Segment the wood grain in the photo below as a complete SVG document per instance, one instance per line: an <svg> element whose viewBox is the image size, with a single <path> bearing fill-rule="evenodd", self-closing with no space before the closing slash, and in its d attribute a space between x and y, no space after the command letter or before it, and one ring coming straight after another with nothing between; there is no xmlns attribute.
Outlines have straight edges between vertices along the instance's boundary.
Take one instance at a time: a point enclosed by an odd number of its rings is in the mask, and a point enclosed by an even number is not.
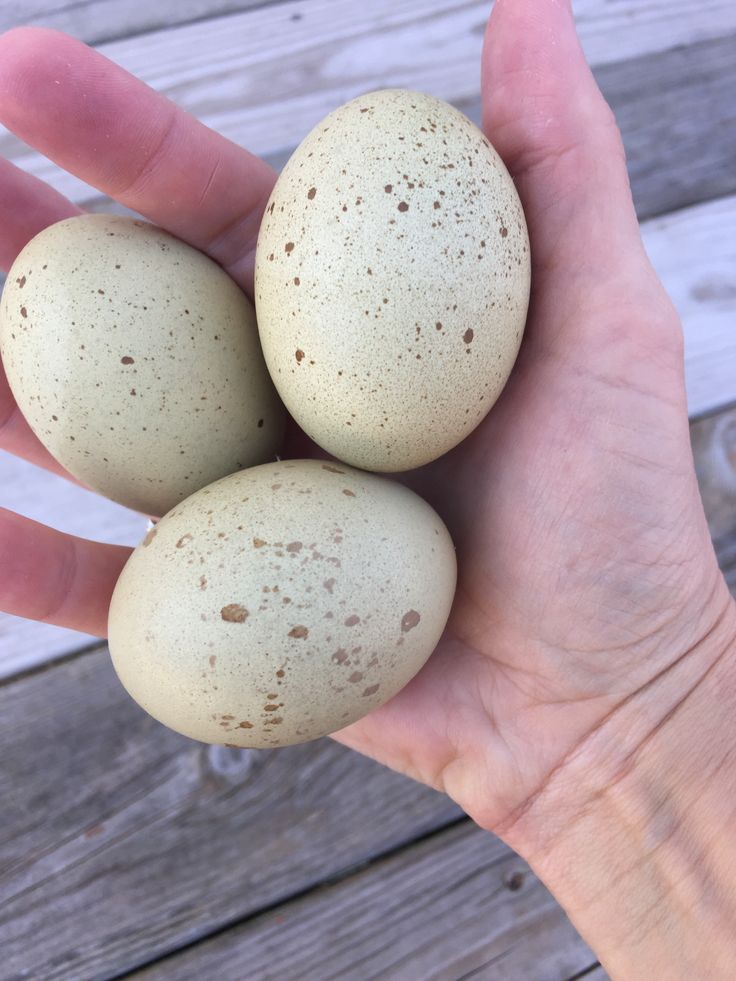
<svg viewBox="0 0 736 981"><path fill-rule="evenodd" d="M736 595L736 408L699 421L691 426L691 436L698 480L709 526L721 567L732 592Z"/></svg>
<svg viewBox="0 0 736 981"><path fill-rule="evenodd" d="M458 103L478 98L480 49L489 6L486 0L374 0L360 5L353 0L292 0L229 16L99 46L101 51L228 137L262 155L282 158L326 113L350 97L373 88L396 85L416 88ZM716 39L736 30L736 7L728 0L710 0L697 5L669 0L624 0L613 5L603 0L588 0L578 5L581 38L593 66L647 59L678 46ZM77 202L86 202L95 192L0 130L0 153L49 182ZM631 77L630 90L637 99L659 91L655 68L645 81L647 93ZM702 119L687 117L682 124L702 128ZM711 126L711 139L723 139L723 133ZM697 74L691 67L684 73L685 83ZM626 81L632 69L622 66Z"/></svg>
<svg viewBox="0 0 736 981"><path fill-rule="evenodd" d="M41 26L63 31L91 44L127 37L242 11L280 1L276 0L158 0L152 3L148 0L4 0L0 9L0 32L19 26Z"/></svg>
<svg viewBox="0 0 736 981"><path fill-rule="evenodd" d="M307 938L321 930L325 937L354 910L355 922L346 927L348 939L364 929L369 910L373 924L362 940L367 957L407 957L408 970L448 969L441 977L457 977L459 949L465 951L469 976L536 978L529 964L555 965L548 977L568 977L587 963L561 912L532 878L520 897L486 889L489 876L526 870L496 842L462 823L448 838L451 855L427 842L405 859L397 854L359 874L364 877L301 904L298 894L457 821L460 812L446 800L326 741L277 752L247 753L195 744L158 725L135 706L116 681L105 650L100 649L0 686L0 717L2 828L0 835L0 931L7 977L96 978L132 970L236 923L221 942L256 952L280 938L285 965L313 961L316 977L323 977L318 944L307 946ZM692 424L693 448L721 561L736 554L736 411ZM261 910L292 900L298 905L252 920ZM216 964L222 955L214 939L201 953ZM487 902L486 921L465 914ZM456 919L451 920L447 897L458 896ZM357 940L348 940L340 956L349 960ZM431 933L428 923L447 923L446 931ZM390 900L397 889L404 900L394 908ZM403 911L399 926L393 923L392 908ZM85 916L95 910L93 927Z"/></svg>
<svg viewBox="0 0 736 981"><path fill-rule="evenodd" d="M736 33L710 42L679 48L651 57L640 57L624 64L602 66L595 73L602 90L614 111L624 139L633 194L639 217L645 218L732 193L736 190L736 42Z"/></svg>
<svg viewBox="0 0 736 981"><path fill-rule="evenodd" d="M736 195L663 216L643 224L642 233L648 253L681 317L685 336L688 408L691 418L711 413L736 401L736 236Z"/></svg>
<svg viewBox="0 0 736 981"><path fill-rule="evenodd" d="M594 955L578 935L555 900L523 861L494 837L465 822L387 858L338 883L320 889L248 921L133 975L136 981L199 981L204 978L237 981L247 977L265 981L303 981L309 979L428 981L535 979L563 981L594 963Z"/></svg>
<svg viewBox="0 0 736 981"><path fill-rule="evenodd" d="M448 800L326 740L281 751L247 752L197 744L160 726L133 703L115 678L105 649L86 654L0 687L0 739L4 762L0 772L0 933L3 955L2 978L84 979L114 976L193 941L222 926L280 902L459 818L460 812Z"/></svg>
<svg viewBox="0 0 736 981"><path fill-rule="evenodd" d="M145 534L146 519L139 515L48 472L42 471L19 459L0 452L0 507L14 511L68 533L97 540L132 545L137 544ZM84 646L94 640L86 635L44 624L36 623L0 613L0 680Z"/></svg>

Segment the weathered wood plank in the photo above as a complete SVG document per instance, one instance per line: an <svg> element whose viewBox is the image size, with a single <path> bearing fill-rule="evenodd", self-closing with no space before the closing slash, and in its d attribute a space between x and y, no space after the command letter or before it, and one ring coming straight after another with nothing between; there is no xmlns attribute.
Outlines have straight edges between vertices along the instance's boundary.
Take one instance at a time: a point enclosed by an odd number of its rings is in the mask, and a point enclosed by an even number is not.
<svg viewBox="0 0 736 981"><path fill-rule="evenodd" d="M65 31L92 45L208 19L275 4L284 0L160 0L155 4L141 0L6 0L0 12L0 31L23 25L38 25ZM575 13L588 56L600 63L610 56L611 44L616 45L620 34L626 30L628 43L627 56L631 57L654 50L710 39L733 30L736 25L731 0L702 0L698 8L698 18L692 17L692 5L681 0L621 0L613 6L603 0L575 0ZM302 1L293 5L292 17L298 21L306 4ZM480 0L478 6L483 14L493 6L493 0ZM455 7L464 4L467 0L456 0Z"/></svg>
<svg viewBox="0 0 736 981"><path fill-rule="evenodd" d="M146 519L141 516L45 471L41 471L21 460L0 452L0 506L53 526L65 532L97 540L125 544L137 544L145 533ZM75 632L23 620L0 613L0 680L90 643L94 639Z"/></svg>
<svg viewBox="0 0 736 981"><path fill-rule="evenodd" d="M489 981L564 981L596 960L548 891L521 860L495 838L466 822L378 862L353 876L279 907L132 975L138 981L200 981L204 978L234 981L247 977L267 981L303 981L307 979L363 981L370 978L403 981L454 981L473 978Z"/></svg>
<svg viewBox="0 0 736 981"><path fill-rule="evenodd" d="M624 139L633 194L640 219L736 192L736 33L707 43L695 44L665 52L654 57L641 57L623 64L601 66L595 73L602 90L614 111Z"/></svg>
<svg viewBox="0 0 736 981"><path fill-rule="evenodd" d="M345 99L372 88L394 85L413 87L458 102L477 99L480 49L488 8L487 0L405 0L401 5L387 0L358 5L351 0L292 0L263 8L100 46L103 52L227 136L261 154L281 159L321 117ZM635 99L667 98L654 66L640 85L631 75L630 59L635 66L681 44L700 49L691 42L714 40L736 31L736 7L728 0L714 0L697 6L669 0L628 0L612 5L602 0L588 0L578 5L582 39L593 66L627 62L620 69ZM0 135L0 152L80 202L88 201L94 192L6 134ZM701 146L702 117L677 117L680 96L669 114L683 125L695 126L694 143ZM685 83L698 75L686 55ZM726 139L721 129L711 125L710 141ZM727 70L723 91L729 91ZM709 59L703 56L702 63L706 72Z"/></svg>
<svg viewBox="0 0 736 981"><path fill-rule="evenodd" d="M326 741L275 753L244 753L194 744L154 723L131 702L116 682L103 649L0 686L0 738L5 764L0 770L0 826L0 933L7 976L81 979L104 976L139 966L253 914L454 820L459 812L446 801ZM734 551L736 506L736 411L692 424L694 453L717 546ZM562 921L540 901L529 914L543 945L534 962L569 951L571 940L558 945ZM508 956L520 957L532 942L521 919L517 946L502 944ZM502 961L506 977L526 977ZM407 916L420 916L417 904L407 903ZM485 956L486 948L467 942L476 956ZM421 880L408 877L412 889L422 890ZM488 959L478 976L492 976ZM257 929L272 930L267 917ZM451 933L470 927L453 923ZM439 903L449 889L438 889ZM466 888L460 875L456 889Z"/></svg>
<svg viewBox="0 0 736 981"><path fill-rule="evenodd" d="M139 710L116 681L105 650L86 654L0 687L0 744L4 760L0 773L0 933L3 955L2 978L82 979L108 977L130 969L304 890L457 819L459 810L446 799L326 740L278 752L249 752L202 746L163 728Z"/></svg>
<svg viewBox="0 0 736 981"><path fill-rule="evenodd" d="M695 423L691 426L691 436L698 480L710 529L721 567L732 591L736 596L736 408Z"/></svg>
<svg viewBox="0 0 736 981"><path fill-rule="evenodd" d="M42 26L64 31L91 44L122 38L242 11L281 0L159 0L155 3L145 0L56 0L4 0L0 10L0 32L18 26Z"/></svg>
<svg viewBox="0 0 736 981"><path fill-rule="evenodd" d="M247 753L199 746L159 726L129 700L113 676L105 651L96 651L0 687L0 744L5 762L0 771L2 815L0 841L0 933L7 976L89 979L135 968L254 913L450 822L458 811L445 800L327 742L273 753ZM733 548L735 526L726 519L730 502L736 504L736 412L693 424L694 452L717 545ZM569 949L568 939L559 947L560 913L546 913L543 902L530 917L542 934L543 953L534 954L536 964ZM501 944L520 958L531 942L521 925L517 947ZM503 977L526 977L506 962ZM485 960L479 975L492 977L490 960ZM470 945L479 958L486 950ZM469 929L462 921L451 930Z"/></svg>
<svg viewBox="0 0 736 981"><path fill-rule="evenodd" d="M647 251L682 319L686 346L686 374L689 414L694 417L714 411L736 401L736 236L736 195L664 216L643 224L642 231Z"/></svg>
<svg viewBox="0 0 736 981"><path fill-rule="evenodd" d="M736 196L685 210L642 224L644 239L653 262L682 315L686 339L686 371L690 411L695 416L716 410L720 405L736 401L736 337L733 330L736 301ZM63 530L97 539L133 544L142 537L144 521L136 515L5 455L0 457L0 504ZM0 679L76 649L89 641L83 635L0 615ZM728 561L728 575L736 577L736 558L727 560L728 547L724 545L724 561Z"/></svg>

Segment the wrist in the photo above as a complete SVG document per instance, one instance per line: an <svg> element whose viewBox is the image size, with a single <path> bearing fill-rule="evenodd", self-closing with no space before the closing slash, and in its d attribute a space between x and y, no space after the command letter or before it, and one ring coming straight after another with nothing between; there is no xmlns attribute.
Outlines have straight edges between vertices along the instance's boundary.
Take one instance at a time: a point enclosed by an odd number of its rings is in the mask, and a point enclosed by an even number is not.
<svg viewBox="0 0 736 981"><path fill-rule="evenodd" d="M659 676L620 705L557 770L540 792L501 833L526 859L553 892L614 978L736 977L736 947L727 939L736 936L736 607L727 593L706 637Z"/></svg>

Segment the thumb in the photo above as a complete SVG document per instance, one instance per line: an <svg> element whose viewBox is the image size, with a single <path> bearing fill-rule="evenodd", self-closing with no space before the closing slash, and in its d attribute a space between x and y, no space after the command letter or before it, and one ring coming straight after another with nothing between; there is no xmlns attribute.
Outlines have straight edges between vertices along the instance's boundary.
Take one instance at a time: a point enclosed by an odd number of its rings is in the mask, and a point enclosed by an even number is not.
<svg viewBox="0 0 736 981"><path fill-rule="evenodd" d="M570 0L497 0L486 32L482 65L484 128L515 179L530 226L536 283L549 274L564 275L568 286L580 277L595 276L598 287L607 278L635 268L641 278L643 248L630 190L622 141L613 114L598 88L578 40Z"/></svg>

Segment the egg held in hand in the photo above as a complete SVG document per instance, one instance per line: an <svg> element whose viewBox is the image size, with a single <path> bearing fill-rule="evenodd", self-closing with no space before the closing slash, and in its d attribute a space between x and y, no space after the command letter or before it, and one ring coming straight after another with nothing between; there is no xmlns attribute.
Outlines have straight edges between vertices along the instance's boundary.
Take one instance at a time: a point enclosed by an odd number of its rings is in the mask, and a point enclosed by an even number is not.
<svg viewBox="0 0 736 981"><path fill-rule="evenodd" d="M283 401L300 426L319 444L339 459L370 470L395 471L415 468L437 458L461 441L480 423L501 392L517 356L527 313L530 283L530 253L525 219L514 183L490 142L468 118L445 102L419 93L395 89L366 94L335 110L306 137L285 166L266 207L257 245L255 295L259 329L267 365Z"/></svg>
<svg viewBox="0 0 736 981"><path fill-rule="evenodd" d="M199 488L231 472L272 459L281 442L286 415L264 364L252 305L231 278L211 259L159 228L131 218L97 214L70 218L44 229L21 251L8 275L0 305L0 349L8 380L18 405L41 442L73 476L105 496L144 513L159 515Z"/></svg>
<svg viewBox="0 0 736 981"><path fill-rule="evenodd" d="M177 505L146 537L125 566L112 598L108 639L113 663L122 683L137 702L160 722L197 740L247 747L275 747L309 740L347 726L396 694L421 668L438 643L451 609L456 579L455 553L449 534L432 507L402 485L338 464L303 460L267 464L226 477Z"/></svg>

